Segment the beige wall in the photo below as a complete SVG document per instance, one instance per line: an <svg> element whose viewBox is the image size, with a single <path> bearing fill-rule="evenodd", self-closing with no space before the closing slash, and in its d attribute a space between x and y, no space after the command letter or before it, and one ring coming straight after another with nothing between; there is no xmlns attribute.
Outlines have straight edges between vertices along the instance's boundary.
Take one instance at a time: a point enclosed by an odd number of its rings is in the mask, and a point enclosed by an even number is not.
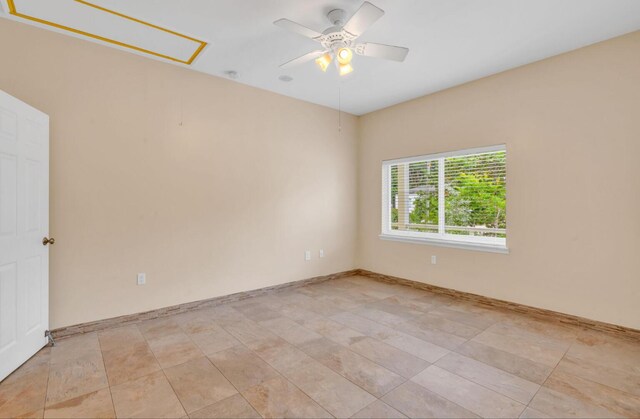
<svg viewBox="0 0 640 419"><path fill-rule="evenodd" d="M365 269L640 329L640 63L640 31L629 35L526 66L370 114L360 118L359 177L359 223L358 266ZM501 143L507 145L508 187L507 220L509 255L493 254L380 240L381 161L386 159L490 145ZM430 255L438 255L438 265L430 265Z"/></svg>
<svg viewBox="0 0 640 419"><path fill-rule="evenodd" d="M51 115L51 234L57 241L51 252L50 281L50 326L54 328L277 284L354 268L356 229L356 117L342 115L342 133L337 130L338 116L335 111L83 41L0 19L0 88ZM147 272L147 286L136 286L136 273ZM313 250L313 261L304 262L304 249ZM318 249L323 248L327 257L318 260Z"/></svg>

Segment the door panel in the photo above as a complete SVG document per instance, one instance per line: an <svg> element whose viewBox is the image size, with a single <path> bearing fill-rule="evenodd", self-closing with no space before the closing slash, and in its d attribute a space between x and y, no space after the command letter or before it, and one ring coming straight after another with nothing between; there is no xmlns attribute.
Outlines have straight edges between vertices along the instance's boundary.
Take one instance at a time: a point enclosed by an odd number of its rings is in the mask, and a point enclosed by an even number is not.
<svg viewBox="0 0 640 419"><path fill-rule="evenodd" d="M16 263L10 263L0 266L0 351L3 351L16 343L17 329L17 274Z"/></svg>
<svg viewBox="0 0 640 419"><path fill-rule="evenodd" d="M21 282L25 283L26 289L26 300L25 304L26 320L26 332L31 333L41 325L41 271L42 259L40 255L36 255L25 259L23 265L24 265L22 278Z"/></svg>
<svg viewBox="0 0 640 419"><path fill-rule="evenodd" d="M0 199L0 237L15 236L17 232L17 171L18 167L17 162L17 157L2 153L0 156L0 189L2 192L2 199Z"/></svg>
<svg viewBox="0 0 640 419"><path fill-rule="evenodd" d="M17 137L17 114L13 111L2 106L0 106L0 137L9 141L16 141Z"/></svg>
<svg viewBox="0 0 640 419"><path fill-rule="evenodd" d="M25 186L24 190L25 194L26 208L25 213L26 221L25 232L30 233L37 233L40 229L41 218L39 213L40 209L40 202L39 202L41 194L39 185L41 176L39 168L40 163L26 158L24 172Z"/></svg>
<svg viewBox="0 0 640 419"><path fill-rule="evenodd" d="M48 116L0 90L0 381L46 344L44 333L48 328L48 267L49 248L42 245L43 237L48 236L49 152Z"/></svg>

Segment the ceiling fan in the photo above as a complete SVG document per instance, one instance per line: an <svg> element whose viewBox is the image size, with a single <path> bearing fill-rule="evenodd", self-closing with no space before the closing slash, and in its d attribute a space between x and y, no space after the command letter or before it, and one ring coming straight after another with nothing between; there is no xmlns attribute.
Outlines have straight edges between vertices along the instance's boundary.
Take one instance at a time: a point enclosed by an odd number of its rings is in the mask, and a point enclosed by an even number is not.
<svg viewBox="0 0 640 419"><path fill-rule="evenodd" d="M321 33L287 19L280 19L274 22L275 25L311 39L320 43L323 48L308 53L285 63L279 67L284 68L289 68L315 59L316 63L322 71L326 71L335 57L340 76L351 73L353 69L351 62L353 54L402 62L409 52L408 48L372 43L356 43L356 39L360 36L374 23L386 13L381 9L366 0L352 17L345 23L345 11L341 9L335 9L329 12L327 16L329 20L334 26L328 28Z"/></svg>

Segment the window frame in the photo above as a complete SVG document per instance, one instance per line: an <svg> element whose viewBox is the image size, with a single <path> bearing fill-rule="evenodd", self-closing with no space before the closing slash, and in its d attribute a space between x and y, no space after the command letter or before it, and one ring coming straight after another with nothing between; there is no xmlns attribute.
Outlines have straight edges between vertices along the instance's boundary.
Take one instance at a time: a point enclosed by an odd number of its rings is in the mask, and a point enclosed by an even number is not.
<svg viewBox="0 0 640 419"><path fill-rule="evenodd" d="M382 161L382 195L381 230L380 239L387 240L439 246L499 253L509 253L507 245L507 238L501 238L455 235L444 233L445 219L445 190L442 186L445 178L444 159L451 157L455 157L501 151L506 151L506 146L503 144L491 146L467 149L447 152L409 157ZM398 164L408 164L427 160L438 160L438 204L439 208L438 215L438 233L391 230L391 202L390 198L391 180L391 167Z"/></svg>

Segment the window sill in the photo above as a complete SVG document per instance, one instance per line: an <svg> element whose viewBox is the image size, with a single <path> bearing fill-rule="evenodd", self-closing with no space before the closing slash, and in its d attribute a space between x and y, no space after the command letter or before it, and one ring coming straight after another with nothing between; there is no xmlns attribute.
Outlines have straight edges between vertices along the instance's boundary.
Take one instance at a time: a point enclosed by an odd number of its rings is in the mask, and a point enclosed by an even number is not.
<svg viewBox="0 0 640 419"><path fill-rule="evenodd" d="M494 244L477 243L453 240L447 240L419 237L410 237L385 234L380 234L379 236L381 240L395 241L409 243L428 245L461 249L468 250L488 252L495 253L508 254L509 250L506 246Z"/></svg>

